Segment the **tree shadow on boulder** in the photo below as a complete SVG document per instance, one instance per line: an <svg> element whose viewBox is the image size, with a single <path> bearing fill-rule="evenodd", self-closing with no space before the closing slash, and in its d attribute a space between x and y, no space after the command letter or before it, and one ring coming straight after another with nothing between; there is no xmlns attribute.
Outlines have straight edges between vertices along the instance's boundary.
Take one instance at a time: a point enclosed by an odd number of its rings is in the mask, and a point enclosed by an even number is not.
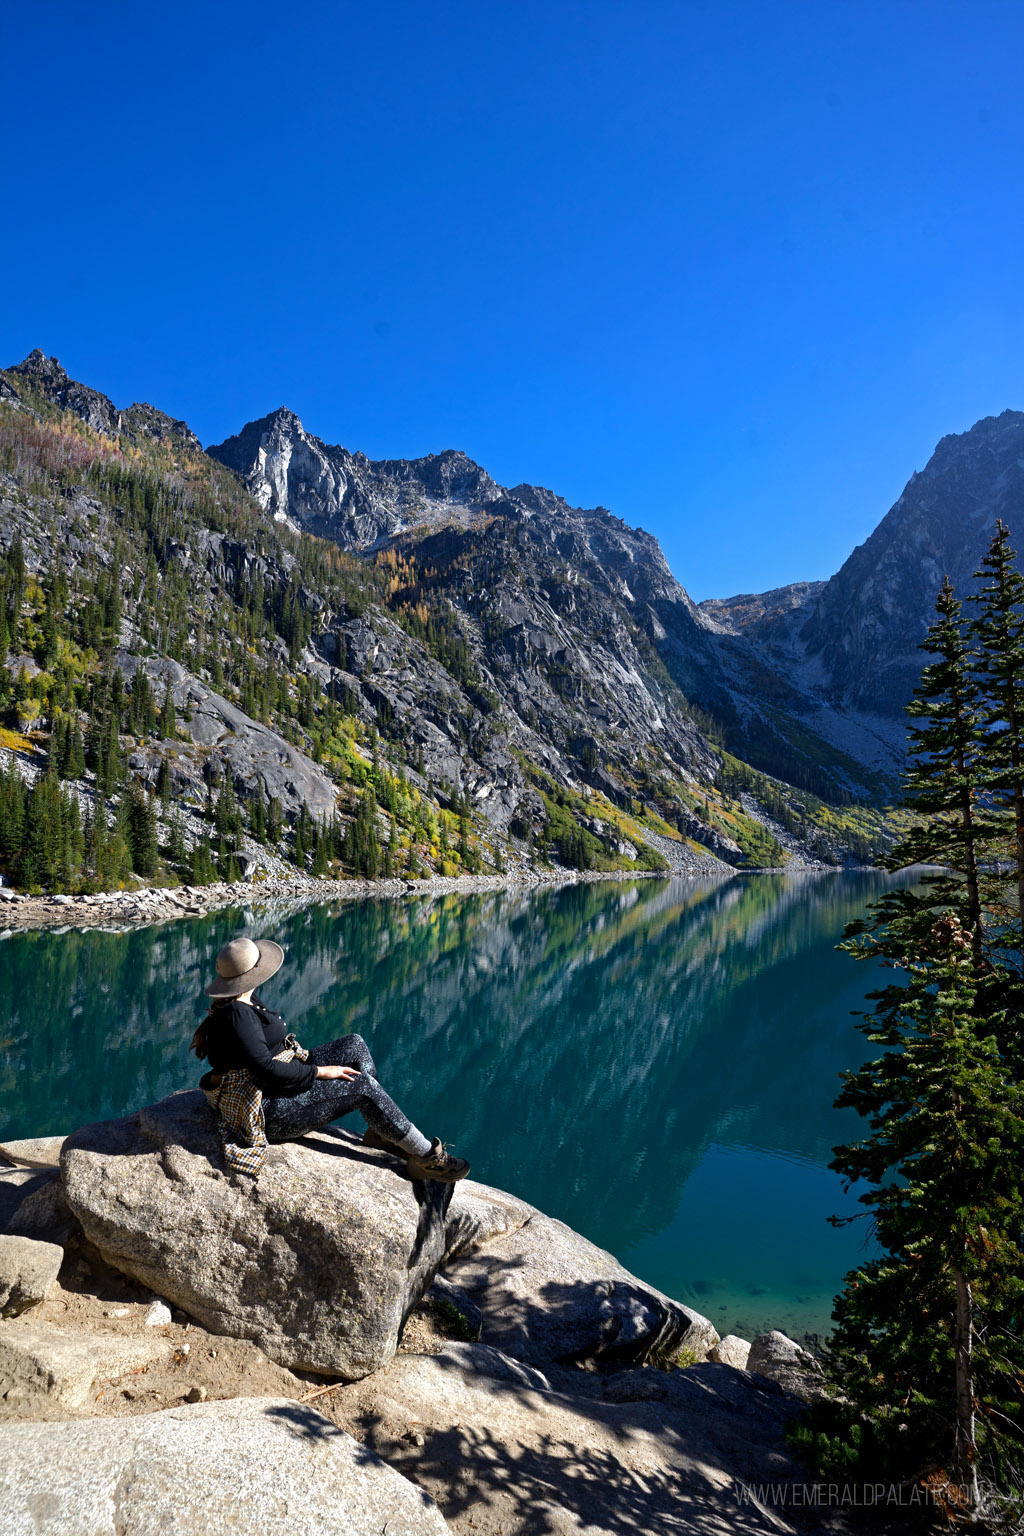
<svg viewBox="0 0 1024 1536"><path fill-rule="evenodd" d="M676 1536L691 1532L743 1535L789 1529L789 1506L801 1502L792 1489L804 1481L780 1441L781 1428L794 1405L723 1366L711 1366L703 1379L683 1380L690 1372L635 1371L630 1376L666 1379L661 1396L637 1379L612 1401L532 1390L467 1374L458 1363L438 1358L429 1367L403 1366L401 1370L447 1370L457 1378L449 1395L440 1377L434 1393L401 1377L382 1387L388 1397L348 1418L341 1419L366 1445L435 1497L449 1523L471 1514L475 1529L486 1534L513 1528L537 1536L587 1529L605 1536ZM403 1425L400 1404L408 1392L410 1403Z"/></svg>

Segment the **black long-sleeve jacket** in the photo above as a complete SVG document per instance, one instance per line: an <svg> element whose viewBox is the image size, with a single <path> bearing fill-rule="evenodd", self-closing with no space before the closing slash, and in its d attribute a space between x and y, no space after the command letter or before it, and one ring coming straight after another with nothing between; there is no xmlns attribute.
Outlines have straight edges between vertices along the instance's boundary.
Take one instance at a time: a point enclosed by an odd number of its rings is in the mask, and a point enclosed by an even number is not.
<svg viewBox="0 0 1024 1536"><path fill-rule="evenodd" d="M283 1047L288 1030L281 1016L258 1004L249 1004L233 1001L212 1009L205 1027L207 1054L211 1071L220 1074L236 1068L247 1068L255 1083L266 1097L292 1097L309 1089L316 1078L316 1064L297 1060L286 1062L272 1059Z"/></svg>

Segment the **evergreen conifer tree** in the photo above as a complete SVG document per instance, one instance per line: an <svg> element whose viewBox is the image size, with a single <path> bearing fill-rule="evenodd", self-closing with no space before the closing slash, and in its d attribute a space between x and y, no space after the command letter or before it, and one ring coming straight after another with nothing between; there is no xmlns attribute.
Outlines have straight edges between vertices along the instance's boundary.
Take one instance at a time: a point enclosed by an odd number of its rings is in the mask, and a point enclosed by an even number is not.
<svg viewBox="0 0 1024 1536"><path fill-rule="evenodd" d="M65 716L59 714L54 721L49 744L49 761L53 766L58 777L66 778L65 767L68 748L67 733L67 727L68 723Z"/></svg>
<svg viewBox="0 0 1024 1536"><path fill-rule="evenodd" d="M97 775L97 786L103 797L110 797L116 793L122 781L123 775L123 755L121 749L117 715L112 712L106 728L99 769Z"/></svg>
<svg viewBox="0 0 1024 1536"><path fill-rule="evenodd" d="M1016 923L1024 921L1024 579L1016 567L1016 556L1009 543L1009 530L1000 522L978 574L984 585L970 599L977 607L972 627L977 646L976 679L982 695L981 721L987 772L986 786L1001 814L999 829L1004 845L999 851L1010 856L1015 866Z"/></svg>
<svg viewBox="0 0 1024 1536"><path fill-rule="evenodd" d="M172 818L170 823L167 847L167 857L171 865L181 874L186 874L186 854L183 823L181 813L177 812Z"/></svg>
<svg viewBox="0 0 1024 1536"><path fill-rule="evenodd" d="M27 790L13 759L5 770L0 767L0 869L13 878L15 875L24 840Z"/></svg>
<svg viewBox="0 0 1024 1536"><path fill-rule="evenodd" d="M155 809L139 782L132 779L125 797L127 806L126 834L132 869L137 873L147 878L155 876L159 868L157 819Z"/></svg>
<svg viewBox="0 0 1024 1536"><path fill-rule="evenodd" d="M329 872L329 839L325 827L321 825L317 830L311 867L311 874L317 878L325 878Z"/></svg>
<svg viewBox="0 0 1024 1536"><path fill-rule="evenodd" d="M191 883L197 885L213 883L217 877L213 862L210 846L208 839L203 838L198 840L193 847L191 855Z"/></svg>
<svg viewBox="0 0 1024 1536"><path fill-rule="evenodd" d="M973 1511L980 1505L979 1468L983 1460L994 1477L1024 1453L1021 1376L1024 1371L1024 1343L1018 1323L1024 1303L1019 1244L1024 1205L1024 1092L999 1051L997 1022L978 1016L972 945L954 914L935 919L936 952L923 961L907 960L904 984L886 988L875 1016L861 1027L886 1052L846 1078L837 1106L855 1108L872 1123L869 1137L838 1149L832 1166L850 1183L866 1179L872 1187L858 1198L872 1215L884 1254L853 1271L835 1305L833 1349L845 1394L856 1404L851 1445L877 1472L898 1478L919 1473L938 1457Z"/></svg>
<svg viewBox="0 0 1024 1536"><path fill-rule="evenodd" d="M177 734L176 715L175 706L168 679L166 683L158 723L160 735L162 739L174 738Z"/></svg>
<svg viewBox="0 0 1024 1536"><path fill-rule="evenodd" d="M911 705L905 800L923 818L907 835L889 862L898 868L914 864L942 865L957 872L956 876L932 879L928 907L940 900L956 911L970 937L976 964L982 964L985 939L982 909L980 864L997 831L978 798L986 776L981 721L982 708L969 641L964 632L962 608L947 577L936 600L936 617L921 648L936 657L925 669Z"/></svg>
<svg viewBox="0 0 1024 1536"><path fill-rule="evenodd" d="M251 802L250 819L250 828L252 836L257 842L264 843L267 839L267 824L266 811L261 793L257 791Z"/></svg>
<svg viewBox="0 0 1024 1536"><path fill-rule="evenodd" d="M83 738L77 715L71 718L67 737L63 773L63 777L74 780L82 778L85 772L85 759Z"/></svg>
<svg viewBox="0 0 1024 1536"><path fill-rule="evenodd" d="M156 784L156 793L160 799L162 806L166 809L171 799L172 786L169 760L165 757L161 757Z"/></svg>
<svg viewBox="0 0 1024 1536"><path fill-rule="evenodd" d="M381 859L379 836L377 826L377 801L372 787L368 786L360 795L355 816L348 829L345 840L344 856L356 874L368 878L375 878L380 871Z"/></svg>
<svg viewBox="0 0 1024 1536"><path fill-rule="evenodd" d="M874 1010L861 1027L881 1054L848 1075L838 1105L855 1107L869 1120L870 1134L837 1150L833 1166L850 1185L866 1179L870 1187L858 1197L873 1220L884 1253L849 1275L834 1308L833 1364L844 1399L813 1409L796 1439L834 1472L845 1463L864 1474L913 1479L938 1462L972 1516L985 1503L985 1488L1024 1464L1024 1287L1020 1251L1024 1219L1024 1099L1010 1043L1019 1038L1019 991L1006 983L1022 951L1019 909L992 906L999 889L988 869L1003 830L992 803L987 733L999 729L999 704L979 690L979 679L1006 678L1012 632L991 618L975 630L983 655L972 654L962 628L960 607L946 581L925 646L936 654L909 709L916 725L907 777L908 801L922 818L890 856L893 869L919 861L946 865L911 889L894 890L875 903L868 920L850 925L843 948L897 969L901 979L870 994ZM1013 758L1006 739L996 753L996 772ZM1013 791L1009 774L996 788Z"/></svg>

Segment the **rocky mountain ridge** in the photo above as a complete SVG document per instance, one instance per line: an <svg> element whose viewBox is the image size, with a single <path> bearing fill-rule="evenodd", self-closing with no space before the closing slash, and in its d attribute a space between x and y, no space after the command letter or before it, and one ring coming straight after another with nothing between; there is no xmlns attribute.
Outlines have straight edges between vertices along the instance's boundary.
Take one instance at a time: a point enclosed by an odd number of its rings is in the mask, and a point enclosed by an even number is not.
<svg viewBox="0 0 1024 1536"><path fill-rule="evenodd" d="M359 803L376 794L375 865L356 874L452 875L561 864L577 869L711 871L780 857L761 824L715 786L722 760L633 612L638 593L674 605L694 631L693 610L653 541L604 513L575 513L544 491L521 488L516 517L488 515L464 527L443 526L356 556L300 529L248 494L237 477L156 412L123 412L36 354L3 376L0 565L9 645L0 704L15 731L2 760L31 780L27 743L51 752L61 730L84 732L94 751L77 791L86 819L95 818L100 769L95 743L117 701L119 754L132 779L160 797L159 839L194 856L225 793L231 802L215 832L220 870L182 871L195 884L252 857L267 817L281 817L266 863L271 874L281 856L301 862L345 863ZM419 479L449 501L467 481L432 471ZM175 720L170 737L152 728L160 699ZM122 814L117 786L105 814ZM126 692L143 700L142 714L125 703ZM326 848L318 826L334 825Z"/></svg>
<svg viewBox="0 0 1024 1536"><path fill-rule="evenodd" d="M798 583L761 595L702 603L701 612L723 632L717 642L722 669L734 678L736 695L742 696L753 658L788 696L783 707L788 720L891 785L901 772L905 743L905 710L926 661L919 648L935 615L935 597L947 574L962 599L975 587L974 577L1000 519L1019 540L1024 531L1024 413L1010 410L981 420L966 432L944 436L923 470L914 473L900 497L868 538L827 583ZM746 740L747 756L764 766L770 766Z"/></svg>
<svg viewBox="0 0 1024 1536"><path fill-rule="evenodd" d="M577 723L574 730L585 740L608 728L641 677L648 697L634 726L651 741L662 737L667 707L692 716L694 704L716 723L731 750L769 771L823 794L867 792L874 774L843 748L823 739L808 721L821 706L779 669L735 619L741 600L731 600L731 621L723 622L724 604L695 604L671 571L656 538L600 508L574 508L550 490L525 484L504 489L464 454L451 451L414 461L375 461L323 443L305 430L295 413L283 408L208 451L238 474L260 504L291 523L363 554L391 549L434 570L434 590L457 612L477 668L500 693L510 684L502 640L520 646L515 692L533 696L540 673L558 672L600 729ZM813 583L747 600L770 618L818 591ZM609 679L611 702L587 698L587 680ZM541 660L529 655L536 636L544 636ZM557 735L563 753L571 731Z"/></svg>
<svg viewBox="0 0 1024 1536"><path fill-rule="evenodd" d="M140 662L153 689L166 688L191 719L202 719L209 694L220 727L198 750L211 752L241 794L270 792L245 743L271 743L285 716L266 707L258 656L293 669L296 681L270 689L291 719L285 741L304 763L299 782L324 782L315 696L342 699L361 732L376 730L392 767L447 805L467 805L485 836L501 840L507 855L538 838L572 862L641 860L682 870L784 858L772 826L798 841L814 821L817 858L830 803L892 792L903 748L900 691L917 677L916 635L926 627L938 567L973 570L993 516L1006 514L1020 491L1024 416L1009 411L943 443L872 537L829 583L795 583L775 591L695 604L673 575L656 539L600 508L578 509L540 486L503 487L463 453L451 450L414 460L374 460L315 438L292 411L281 408L204 453L188 427L145 405L122 411L37 351L0 379L7 407L70 413L97 437L87 454L129 455L137 473L184 476L211 510L182 522L182 536L151 542L148 578L130 556L120 580L133 603L147 583L172 589L180 618L179 639L153 648L150 622L128 623L118 638L118 665L129 683ZM61 550L110 573L122 508L70 485L56 501L14 495L4 542L18 530L30 565L43 572L56 527ZM239 614L256 591L279 633L247 651L235 639L210 648L212 631L246 627ZM722 790L723 746L755 770L732 797ZM186 753L171 753L177 788L195 800L203 779ZM138 744L132 766L153 787L167 752ZM328 547L343 551L343 583L303 574L324 567Z"/></svg>
<svg viewBox="0 0 1024 1536"><path fill-rule="evenodd" d="M991 540L997 519L1007 523L1018 542L1024 534L1024 412L1006 410L996 417L984 417L965 433L944 436L923 471L914 473L900 497L867 540L857 548L815 598L796 634L797 647L825 696L883 715L899 716L921 673L920 643L934 615L934 600L945 575L963 597L974 587L973 577Z"/></svg>
<svg viewBox="0 0 1024 1536"><path fill-rule="evenodd" d="M131 441L148 438L161 442L175 440L188 449L201 451L199 440L184 421L175 420L147 403L135 402L124 411L118 410L107 396L70 378L55 356L47 358L41 349L34 349L14 371L30 389L43 396L59 408L69 410L93 430L113 438L124 437ZM5 397L10 401L18 396L8 384Z"/></svg>

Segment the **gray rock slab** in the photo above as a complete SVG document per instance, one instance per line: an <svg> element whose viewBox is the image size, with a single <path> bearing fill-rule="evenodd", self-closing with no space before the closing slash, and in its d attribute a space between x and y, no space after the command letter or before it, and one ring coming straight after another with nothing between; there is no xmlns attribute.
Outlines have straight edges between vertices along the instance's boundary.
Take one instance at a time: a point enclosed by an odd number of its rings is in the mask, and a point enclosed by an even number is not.
<svg viewBox="0 0 1024 1536"><path fill-rule="evenodd" d="M0 1232L6 1231L23 1201L55 1178L55 1171L13 1167L0 1165Z"/></svg>
<svg viewBox="0 0 1024 1536"><path fill-rule="evenodd" d="M0 1143L0 1162L6 1162L18 1167L27 1168L58 1168L64 1136L47 1137L12 1140Z"/></svg>
<svg viewBox="0 0 1024 1536"><path fill-rule="evenodd" d="M472 1252L493 1239L517 1232L538 1213L536 1208L502 1190L467 1179L455 1184L446 1217L445 1238L445 1256L447 1261Z"/></svg>
<svg viewBox="0 0 1024 1536"><path fill-rule="evenodd" d="M472 1530L484 1536L561 1536L585 1531L587 1536L734 1536L793 1530L784 1515L758 1501L756 1485L803 1481L782 1440L782 1428L797 1405L774 1389L759 1392L753 1378L716 1364L669 1372L650 1369L627 1374L661 1379L661 1392L612 1401L537 1390L466 1368L460 1359L407 1354L396 1357L384 1370L334 1394L332 1412L340 1424L366 1435L366 1444L431 1494L453 1525L471 1508Z"/></svg>
<svg viewBox="0 0 1024 1536"><path fill-rule="evenodd" d="M194 1404L130 1419L16 1424L0 1428L0 1510L5 1536L148 1536L208 1536L212 1532L259 1532L259 1536L396 1536L446 1536L445 1520L425 1494L316 1410L287 1399L256 1398Z"/></svg>
<svg viewBox="0 0 1024 1536"><path fill-rule="evenodd" d="M551 1384L545 1374L538 1369L511 1358L493 1347L478 1343L452 1341L433 1358L444 1364L454 1366L468 1376L476 1374L540 1391L551 1391Z"/></svg>
<svg viewBox="0 0 1024 1536"><path fill-rule="evenodd" d="M751 1344L745 1368L778 1383L784 1391L807 1402L815 1401L827 1395L821 1366L812 1354L780 1331L772 1330L759 1336Z"/></svg>
<svg viewBox="0 0 1024 1536"><path fill-rule="evenodd" d="M641 1281L610 1255L556 1219L535 1212L524 1224L512 1232L489 1241L477 1251L444 1266L444 1278L465 1291L483 1315L483 1341L516 1358L539 1366L552 1361L595 1362L624 1365L673 1356L684 1348L702 1359L719 1337L710 1321Z"/></svg>
<svg viewBox="0 0 1024 1536"><path fill-rule="evenodd" d="M720 1339L709 1351L708 1358L714 1362L729 1365L739 1369L746 1369L751 1346L749 1342L735 1335L729 1334Z"/></svg>
<svg viewBox="0 0 1024 1536"><path fill-rule="evenodd" d="M66 1408L78 1408L91 1401L94 1385L169 1357L172 1347L170 1339L149 1332L140 1336L84 1329L67 1329L36 1322L31 1317L0 1324L0 1397L15 1386L46 1395Z"/></svg>
<svg viewBox="0 0 1024 1536"><path fill-rule="evenodd" d="M19 1236L0 1235L0 1315L7 1317L16 1316L40 1304L47 1299L54 1289L64 1256L63 1250L60 1246Z"/></svg>
<svg viewBox="0 0 1024 1536"><path fill-rule="evenodd" d="M127 1118L84 1128L67 1139L61 1159L67 1201L89 1239L109 1263L144 1284L214 1332L252 1339L271 1359L286 1366L356 1378L380 1367L394 1354L403 1321L430 1284L446 1249L446 1216L453 1199L453 1185L410 1181L394 1157L367 1150L348 1132L313 1133L299 1141L272 1146L258 1181L226 1174L213 1115L199 1091L176 1094ZM488 1221L483 1185L463 1197L456 1225L464 1246L471 1225L483 1236L512 1219L505 1205Z"/></svg>
<svg viewBox="0 0 1024 1536"><path fill-rule="evenodd" d="M43 1173L43 1182L22 1201L7 1224L8 1233L64 1246L74 1236L81 1233L80 1225L68 1206L61 1180L49 1170Z"/></svg>
<svg viewBox="0 0 1024 1536"><path fill-rule="evenodd" d="M425 1299L444 1311L454 1310L462 1321L465 1334L475 1340L479 1340L482 1332L482 1315L478 1308L462 1290L447 1280L442 1275L438 1275L426 1293Z"/></svg>

